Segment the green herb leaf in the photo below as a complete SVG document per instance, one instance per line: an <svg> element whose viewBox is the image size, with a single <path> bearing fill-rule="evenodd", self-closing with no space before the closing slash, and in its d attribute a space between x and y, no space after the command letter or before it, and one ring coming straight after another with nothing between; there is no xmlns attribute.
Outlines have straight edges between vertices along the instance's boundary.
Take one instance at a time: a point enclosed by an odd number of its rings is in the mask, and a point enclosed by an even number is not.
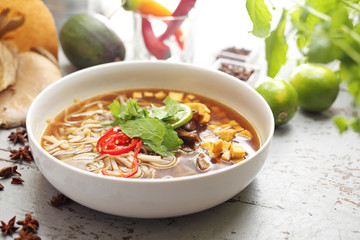
<svg viewBox="0 0 360 240"><path fill-rule="evenodd" d="M271 32L270 36L265 39L266 49L266 57L268 66L267 75L272 78L274 78L280 70L281 67L286 63L287 59L286 55L287 53L288 47L284 33L286 22L286 15L288 11L284 10L281 17L280 21L276 29Z"/></svg>
<svg viewBox="0 0 360 240"><path fill-rule="evenodd" d="M143 140L144 144L150 147L157 153L163 156L168 156L173 154L173 150L177 149L183 142L178 136L176 131L167 123L164 121L175 119L177 115L183 111L181 104L170 98L166 98L164 101L166 107L160 108L153 105L153 111L150 113L145 109L140 108L136 101L130 98L127 103L119 103L116 99L108 106L114 117L114 121L108 125L118 125L125 134L132 138L139 137Z"/></svg>
<svg viewBox="0 0 360 240"><path fill-rule="evenodd" d="M175 132L170 125L158 119L154 118L140 118L142 119L130 120L125 122L120 125L121 130L127 135L132 138L135 137L140 137L146 145L147 145L151 148L157 153L163 156L167 156L172 154L172 150L178 149L176 148L184 142L178 137L176 130Z"/></svg>
<svg viewBox="0 0 360 240"><path fill-rule="evenodd" d="M183 109L181 105L181 104L174 100L169 97L166 97L163 102L164 104L165 102L165 107L160 108L153 105L152 107L152 111L150 114L151 117L157 118L164 121L174 120L177 119L177 116L181 116Z"/></svg>
<svg viewBox="0 0 360 240"><path fill-rule="evenodd" d="M271 26L272 15L268 9L267 5L264 2L264 0L247 0L246 5L247 11L251 19L253 24L253 28L252 32L255 36L263 38L267 36L269 34Z"/></svg>
<svg viewBox="0 0 360 240"><path fill-rule="evenodd" d="M353 118L350 123L350 124L352 128L355 132L360 133L360 120L358 116L354 118Z"/></svg>
<svg viewBox="0 0 360 240"><path fill-rule="evenodd" d="M155 118L137 118L139 119L125 121L120 124L120 129L127 135L132 138L136 137L140 137L144 142L145 139L152 141L156 146L160 146L163 142L166 129L166 128L163 123L159 120Z"/></svg>
<svg viewBox="0 0 360 240"><path fill-rule="evenodd" d="M347 130L348 128L348 122L346 118L344 117L339 117L341 116L333 118L333 121L336 125L339 130L340 134L341 134Z"/></svg>

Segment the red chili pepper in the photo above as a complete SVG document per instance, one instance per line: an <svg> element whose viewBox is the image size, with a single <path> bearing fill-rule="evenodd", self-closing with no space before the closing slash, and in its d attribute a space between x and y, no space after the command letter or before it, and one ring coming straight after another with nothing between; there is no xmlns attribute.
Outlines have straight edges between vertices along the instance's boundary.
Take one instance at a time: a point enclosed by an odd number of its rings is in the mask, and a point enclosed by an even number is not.
<svg viewBox="0 0 360 240"><path fill-rule="evenodd" d="M179 4L173 13L172 16L177 17L179 16L183 16L187 15L189 11L193 8L196 2L196 0L181 0ZM169 23L166 30L159 38L160 41L163 41L177 32L181 25L183 21L184 20L176 20L169 22Z"/></svg>
<svg viewBox="0 0 360 240"><path fill-rule="evenodd" d="M138 172L138 164L137 157L143 143L143 141L139 138L135 138L131 140L134 140L135 144L135 152L133 157L133 161L131 165L131 168L134 169L131 173L127 174L121 174L117 176L119 177L128 178L134 175ZM101 172L104 175L109 176L106 169L102 169Z"/></svg>
<svg viewBox="0 0 360 240"><path fill-rule="evenodd" d="M110 176L107 172L107 170L106 169L102 169L101 172L103 175Z"/></svg>
<svg viewBox="0 0 360 240"><path fill-rule="evenodd" d="M129 152L135 148L138 141L137 138L133 138L128 146L119 148L106 149L106 145L101 149L101 153L103 154L116 155L120 155Z"/></svg>
<svg viewBox="0 0 360 240"><path fill-rule="evenodd" d="M118 132L119 128L117 127L113 127L106 131L102 137L98 140L96 148L103 154L116 155L120 155L129 152L135 148L134 158L131 167L134 171L128 174L120 174L119 177L127 178L132 176L138 172L138 164L137 157L142 145L143 141L138 137L132 138L132 139L122 132ZM110 176L105 168L101 170L102 175ZM117 147L121 145L123 147Z"/></svg>
<svg viewBox="0 0 360 240"><path fill-rule="evenodd" d="M121 175L118 177L122 177L126 178L130 177L134 175L138 172L138 164L137 157L143 143L143 141L139 138L138 137L137 141L135 149L136 148L134 155L134 158L132 163L132 167L134 170L133 172L126 175Z"/></svg>
<svg viewBox="0 0 360 240"><path fill-rule="evenodd" d="M158 59L160 60L164 60L170 57L171 55L170 48L156 37L153 31L150 21L144 18L142 18L142 34L144 41L146 47L150 53Z"/></svg>
<svg viewBox="0 0 360 240"><path fill-rule="evenodd" d="M115 128L119 128L116 126L113 127L107 130L104 134L98 141L96 147L97 151L101 151L101 149L104 143L109 137L117 132L118 131L114 131Z"/></svg>

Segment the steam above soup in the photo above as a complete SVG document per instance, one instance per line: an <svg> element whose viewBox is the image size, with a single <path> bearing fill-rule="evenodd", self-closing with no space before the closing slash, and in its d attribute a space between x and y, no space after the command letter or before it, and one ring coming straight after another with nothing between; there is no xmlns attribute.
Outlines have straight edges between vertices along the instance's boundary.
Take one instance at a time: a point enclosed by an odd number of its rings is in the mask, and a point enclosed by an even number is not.
<svg viewBox="0 0 360 240"><path fill-rule="evenodd" d="M60 160L75 167L98 174L120 177L143 178L162 178L186 176L211 171L235 164L247 158L256 152L260 146L260 141L256 132L250 123L236 111L214 100L190 93L158 89L138 89L115 92L101 95L82 101L76 100L74 104L49 121L48 125L42 137L41 144L44 149Z"/></svg>

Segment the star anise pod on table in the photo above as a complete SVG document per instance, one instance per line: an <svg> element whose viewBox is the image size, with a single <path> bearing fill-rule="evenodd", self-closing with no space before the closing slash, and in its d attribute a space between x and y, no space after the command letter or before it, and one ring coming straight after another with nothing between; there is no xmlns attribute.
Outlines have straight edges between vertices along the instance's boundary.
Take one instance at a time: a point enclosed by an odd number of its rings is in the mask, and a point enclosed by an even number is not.
<svg viewBox="0 0 360 240"><path fill-rule="evenodd" d="M14 167L5 167L0 170L0 177L7 178L8 178L14 174L17 174L21 176L21 174L20 173L15 170L17 170L17 166L12 166Z"/></svg>
<svg viewBox="0 0 360 240"><path fill-rule="evenodd" d="M19 177L13 177L11 183L14 184L21 184L25 181Z"/></svg>
<svg viewBox="0 0 360 240"><path fill-rule="evenodd" d="M18 143L20 143L25 144L25 143L27 140L27 132L25 128L17 128L15 132L11 132L9 136L8 135L9 140L13 142L14 145Z"/></svg>
<svg viewBox="0 0 360 240"><path fill-rule="evenodd" d="M22 220L17 221L16 223L23 226L22 229L30 231L37 231L39 227L39 223L34 217L33 219L30 213L28 213L25 215L25 219L21 221Z"/></svg>
<svg viewBox="0 0 360 240"><path fill-rule="evenodd" d="M68 197L61 193L58 194L52 197L52 199L50 203L51 203L51 206L55 207L59 207L68 203L70 199Z"/></svg>
<svg viewBox="0 0 360 240"><path fill-rule="evenodd" d="M4 236L9 235L11 235L19 228L14 226L16 217L15 215L13 218L9 220L8 224L4 223L6 222L1 221L1 225L0 228L3 233Z"/></svg>
<svg viewBox="0 0 360 240"><path fill-rule="evenodd" d="M13 149L9 151L11 152L10 158L13 160L25 161L29 162L33 161L33 158L31 150L29 145L26 145L25 148L20 148L17 150Z"/></svg>
<svg viewBox="0 0 360 240"><path fill-rule="evenodd" d="M26 229L21 229L19 232L20 237L13 239L16 240L41 240L41 238L36 234L30 231L24 230Z"/></svg>

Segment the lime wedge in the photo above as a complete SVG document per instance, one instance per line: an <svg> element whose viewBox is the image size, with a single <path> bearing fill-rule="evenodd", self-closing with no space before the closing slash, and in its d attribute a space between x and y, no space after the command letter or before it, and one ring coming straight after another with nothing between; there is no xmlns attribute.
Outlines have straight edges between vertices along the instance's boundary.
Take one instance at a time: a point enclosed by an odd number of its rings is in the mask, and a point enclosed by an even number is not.
<svg viewBox="0 0 360 240"><path fill-rule="evenodd" d="M184 104L181 104L183 111L181 111L179 116L178 118L174 120L169 122L173 129L175 129L185 124L191 120L193 116L192 113L192 111L190 107Z"/></svg>

